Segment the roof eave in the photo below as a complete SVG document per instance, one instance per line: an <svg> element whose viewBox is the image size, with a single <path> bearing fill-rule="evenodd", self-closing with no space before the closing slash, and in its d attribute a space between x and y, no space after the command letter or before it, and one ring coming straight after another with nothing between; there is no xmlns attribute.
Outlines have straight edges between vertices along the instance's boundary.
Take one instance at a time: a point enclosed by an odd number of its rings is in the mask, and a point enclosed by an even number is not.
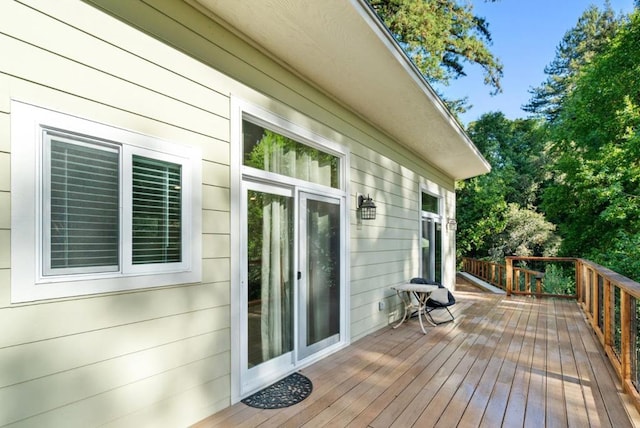
<svg viewBox="0 0 640 428"><path fill-rule="evenodd" d="M320 2L291 2L287 0L235 0L231 2L223 0L195 0L255 45L291 68L299 75L362 117L422 159L455 180L461 180L490 172L490 166L472 142L461 126L365 0L324 0Z"/></svg>

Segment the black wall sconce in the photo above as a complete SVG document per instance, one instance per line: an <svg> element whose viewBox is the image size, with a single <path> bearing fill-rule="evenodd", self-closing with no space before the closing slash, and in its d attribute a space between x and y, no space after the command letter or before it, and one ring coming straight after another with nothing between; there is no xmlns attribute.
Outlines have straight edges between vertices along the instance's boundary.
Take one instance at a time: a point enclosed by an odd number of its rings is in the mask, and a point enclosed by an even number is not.
<svg viewBox="0 0 640 428"><path fill-rule="evenodd" d="M368 194L365 198L363 195L357 195L357 206L360 213L360 218L363 220L376 220L376 206L370 196Z"/></svg>

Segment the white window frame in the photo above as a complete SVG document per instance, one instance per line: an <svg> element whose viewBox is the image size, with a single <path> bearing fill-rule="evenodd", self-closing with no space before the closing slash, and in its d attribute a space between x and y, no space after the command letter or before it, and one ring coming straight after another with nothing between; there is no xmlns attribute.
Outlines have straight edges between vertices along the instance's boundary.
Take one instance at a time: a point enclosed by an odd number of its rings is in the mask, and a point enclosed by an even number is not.
<svg viewBox="0 0 640 428"><path fill-rule="evenodd" d="M11 101L11 302L18 303L40 300L199 282L201 278L202 251L201 246L201 153L197 150L131 131L16 101ZM43 146L46 130L57 130L73 136L117 144L120 149L120 258L118 271L68 274L45 274L43 264L45 255L43 213L47 185L43 179L45 163ZM178 263L167 263L140 265L131 265L131 204L124 201L131 201L131 161L133 154L180 164L182 168L182 261Z"/></svg>
<svg viewBox="0 0 640 428"><path fill-rule="evenodd" d="M419 192L419 228L420 238L422 241L424 234L424 219L432 219L436 223L440 224L441 229L440 234L440 242L441 246L440 251L440 256L441 270L440 275L442 279L444 275L445 241L443 216L444 208L444 196L430 190L428 190L426 186L421 186ZM422 210L424 194L428 195L437 199L437 213ZM419 270L422 276L424 274L425 268L423 264L422 245L420 245L420 255Z"/></svg>
<svg viewBox="0 0 640 428"><path fill-rule="evenodd" d="M234 99L233 111L237 117L233 117L234 125L232 131L238 134L238 167L243 176L278 182L286 182L292 185L306 187L312 189L318 189L325 193L340 195L348 191L347 171L349 167L348 162L348 150L343 146L325 138L272 112L252 104L243 102L238 99ZM338 158L339 159L338 178L339 186L335 188L318 184L268 171L258 169L244 165L242 160L243 156L242 123L243 119L291 139L297 142Z"/></svg>
<svg viewBox="0 0 640 428"><path fill-rule="evenodd" d="M421 218L428 217L438 220L442 223L443 215L442 216L443 209L444 197L443 196L428 190L425 187L421 188L419 198L420 204L419 209L420 207ZM437 213L422 210L423 200L423 193L437 199L438 208L437 209Z"/></svg>

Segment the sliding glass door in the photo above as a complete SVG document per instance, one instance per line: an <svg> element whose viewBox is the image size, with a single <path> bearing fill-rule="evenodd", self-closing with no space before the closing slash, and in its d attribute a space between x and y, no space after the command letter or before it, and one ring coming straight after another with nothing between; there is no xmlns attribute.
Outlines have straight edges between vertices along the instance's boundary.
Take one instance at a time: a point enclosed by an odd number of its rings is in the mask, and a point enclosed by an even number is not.
<svg viewBox="0 0 640 428"><path fill-rule="evenodd" d="M304 358L340 341L342 281L341 208L340 199L302 193L300 197L300 261L301 271L299 288L301 302L299 316L300 325L299 334L299 357Z"/></svg>
<svg viewBox="0 0 640 428"><path fill-rule="evenodd" d="M243 239L242 313L242 391L249 391L269 382L280 375L289 372L301 361L340 342L344 319L343 294L344 251L342 246L344 198L322 196L264 183L245 181L243 185L243 211L245 215Z"/></svg>
<svg viewBox="0 0 640 428"><path fill-rule="evenodd" d="M257 381L275 372L288 369L291 365L294 340L293 310L295 273L294 268L294 198L290 190L262 184L246 183L244 190L244 197L246 218L244 275L242 291L245 311L244 318L244 367L247 378Z"/></svg>

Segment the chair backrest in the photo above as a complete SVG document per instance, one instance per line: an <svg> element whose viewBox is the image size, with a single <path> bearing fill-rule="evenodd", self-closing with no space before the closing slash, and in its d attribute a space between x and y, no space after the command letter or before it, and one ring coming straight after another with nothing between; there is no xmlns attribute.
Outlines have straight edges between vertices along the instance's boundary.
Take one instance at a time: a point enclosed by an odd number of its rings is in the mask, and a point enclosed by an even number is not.
<svg viewBox="0 0 640 428"><path fill-rule="evenodd" d="M440 288L444 288L445 287L441 284L435 281L428 280L420 277L415 277L410 280L410 283L419 284L436 285Z"/></svg>
<svg viewBox="0 0 640 428"><path fill-rule="evenodd" d="M410 280L410 283L419 284L436 285L440 288L446 288L445 286L438 282L429 280L419 277L415 277ZM448 306L455 304L456 302L455 298L451 292L447 289L448 297L448 303L445 305Z"/></svg>

